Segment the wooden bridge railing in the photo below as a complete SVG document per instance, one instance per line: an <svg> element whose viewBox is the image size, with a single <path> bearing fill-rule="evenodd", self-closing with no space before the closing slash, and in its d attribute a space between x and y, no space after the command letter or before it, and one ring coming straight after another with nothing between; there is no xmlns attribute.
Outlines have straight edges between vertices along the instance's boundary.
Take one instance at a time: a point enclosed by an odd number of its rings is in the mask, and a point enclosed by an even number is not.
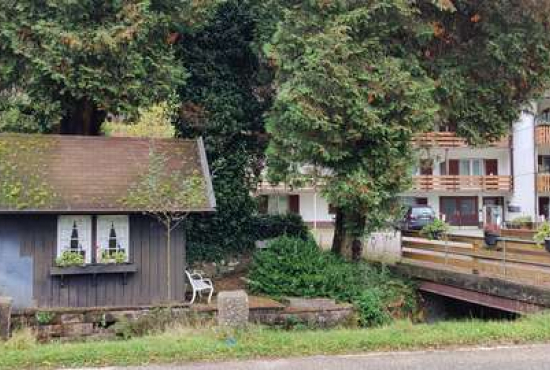
<svg viewBox="0 0 550 370"><path fill-rule="evenodd" d="M508 192L512 191L512 176L443 176L422 175L418 176L413 176L413 190L434 191L495 191Z"/></svg>
<svg viewBox="0 0 550 370"><path fill-rule="evenodd" d="M402 258L401 263L419 265L429 268L455 271L468 274L502 279L522 284L550 287L550 253L546 252L542 246L537 246L534 242L517 240L500 241L494 250L483 246L483 238L461 237L453 237L453 240L445 241L431 241L423 238L403 236L402 241Z"/></svg>

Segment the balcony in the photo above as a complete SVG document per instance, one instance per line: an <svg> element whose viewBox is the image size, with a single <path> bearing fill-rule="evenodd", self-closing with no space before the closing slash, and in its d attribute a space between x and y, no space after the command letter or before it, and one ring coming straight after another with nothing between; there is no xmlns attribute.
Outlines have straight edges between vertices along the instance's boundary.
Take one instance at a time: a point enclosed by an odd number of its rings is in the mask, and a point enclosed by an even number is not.
<svg viewBox="0 0 550 370"><path fill-rule="evenodd" d="M421 147L430 147L453 148L464 148L468 147L467 142L462 138L457 136L456 132L430 132L426 133L415 135L414 142L415 145ZM491 147L496 147L505 148L509 146L509 141L508 136L498 141L490 144Z"/></svg>
<svg viewBox="0 0 550 370"><path fill-rule="evenodd" d="M540 193L550 193L550 174L538 174L537 177L537 191Z"/></svg>
<svg viewBox="0 0 550 370"><path fill-rule="evenodd" d="M430 191L453 192L467 191L486 192L512 192L512 176L443 176L423 175L421 176L413 176L413 190L418 191Z"/></svg>
<svg viewBox="0 0 550 370"><path fill-rule="evenodd" d="M535 132L536 144L540 146L550 146L550 125L544 124L546 125L538 125Z"/></svg>

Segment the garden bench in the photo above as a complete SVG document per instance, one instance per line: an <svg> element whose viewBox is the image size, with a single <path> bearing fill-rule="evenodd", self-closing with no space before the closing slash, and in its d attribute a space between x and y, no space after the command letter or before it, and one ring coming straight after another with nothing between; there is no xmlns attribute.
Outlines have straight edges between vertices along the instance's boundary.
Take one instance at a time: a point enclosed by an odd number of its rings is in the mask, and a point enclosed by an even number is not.
<svg viewBox="0 0 550 370"><path fill-rule="evenodd" d="M186 274L190 282L193 292L192 298L190 304L193 304L196 298L197 294L202 298L202 291L209 291L208 303L210 303L212 296L214 292L214 287L212 282L210 278L205 278L201 275L205 274L201 271L194 270L193 272L185 271Z"/></svg>

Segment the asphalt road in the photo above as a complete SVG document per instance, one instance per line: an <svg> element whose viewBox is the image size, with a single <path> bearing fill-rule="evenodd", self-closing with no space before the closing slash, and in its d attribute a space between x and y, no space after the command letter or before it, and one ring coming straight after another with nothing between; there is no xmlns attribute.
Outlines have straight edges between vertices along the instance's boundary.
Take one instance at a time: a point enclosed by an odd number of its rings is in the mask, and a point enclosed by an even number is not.
<svg viewBox="0 0 550 370"><path fill-rule="evenodd" d="M460 369L475 370L517 370L550 369L550 345L530 346L467 349L443 351L382 353L347 356L323 356L294 359L283 359L239 362L207 363L180 365L152 366L128 368L108 368L108 370L330 370L357 370L361 369L384 370L456 370Z"/></svg>

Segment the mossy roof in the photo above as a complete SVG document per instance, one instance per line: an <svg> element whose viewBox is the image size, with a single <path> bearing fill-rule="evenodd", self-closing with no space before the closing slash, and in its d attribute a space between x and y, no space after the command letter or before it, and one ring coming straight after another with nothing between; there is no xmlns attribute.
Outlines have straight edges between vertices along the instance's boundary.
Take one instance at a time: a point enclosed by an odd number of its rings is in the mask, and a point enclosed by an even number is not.
<svg viewBox="0 0 550 370"><path fill-rule="evenodd" d="M202 140L117 138L59 135L40 135L0 134L0 213L29 213L38 212L61 213L95 213L144 212L148 210L129 207L124 201L134 186L146 176L149 169L149 160L152 152L165 158L163 170L167 176L177 173L182 177L199 176L202 180L200 201L189 207L182 205L180 209L170 211L210 211L216 208L207 161Z"/></svg>

